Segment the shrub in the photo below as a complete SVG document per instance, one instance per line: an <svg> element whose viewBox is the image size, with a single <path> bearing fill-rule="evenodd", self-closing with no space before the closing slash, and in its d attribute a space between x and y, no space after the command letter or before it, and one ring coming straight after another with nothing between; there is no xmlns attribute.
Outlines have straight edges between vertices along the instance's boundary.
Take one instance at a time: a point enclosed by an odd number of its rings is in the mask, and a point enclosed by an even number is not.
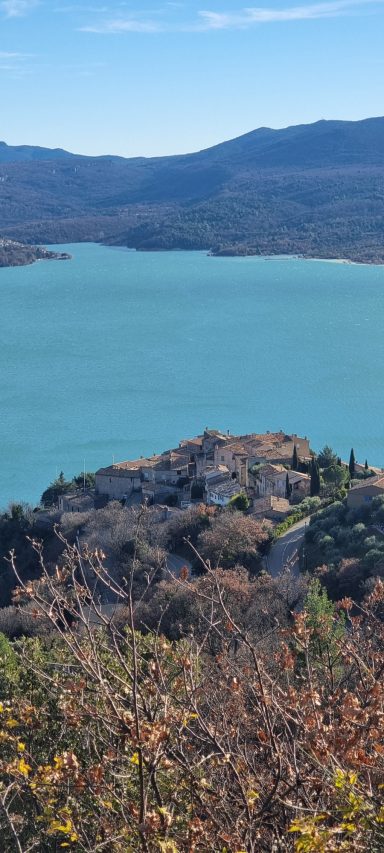
<svg viewBox="0 0 384 853"><path fill-rule="evenodd" d="M250 503L248 498L245 493L241 493L231 499L229 506L231 509L235 509L239 511L244 512L249 508Z"/></svg>

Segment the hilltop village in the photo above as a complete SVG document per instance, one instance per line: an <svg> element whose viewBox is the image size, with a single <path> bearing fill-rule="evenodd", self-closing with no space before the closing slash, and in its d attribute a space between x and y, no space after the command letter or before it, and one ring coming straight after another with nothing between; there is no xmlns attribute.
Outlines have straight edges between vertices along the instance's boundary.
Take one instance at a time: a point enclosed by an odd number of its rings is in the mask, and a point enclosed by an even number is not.
<svg viewBox="0 0 384 853"><path fill-rule="evenodd" d="M118 500L128 505L138 503L163 504L184 509L197 500L210 505L225 507L242 495L254 513L266 517L284 517L292 505L310 494L310 476L308 472L311 460L309 439L281 431L237 436L206 428L201 435L179 441L179 446L150 457L115 463L96 472L94 492L61 496L59 506L62 511L83 511L103 501Z"/></svg>
<svg viewBox="0 0 384 853"><path fill-rule="evenodd" d="M195 503L204 503L209 506L225 507L237 504L257 517L279 522L292 512L292 507L317 492L313 485L313 461L317 457L310 448L310 439L282 431L236 435L206 428L202 434L179 441L179 446L148 457L114 463L95 472L95 489L78 489L59 495L58 507L61 512L83 512L106 505L110 501L118 501L127 506L142 504L163 506L176 511L185 510ZM368 479L354 481L349 491L348 502L353 507L368 500L368 490L374 495L384 492L383 469L370 467ZM368 473L364 466L355 462L355 477L360 478ZM342 469L348 469L348 463L339 460Z"/></svg>

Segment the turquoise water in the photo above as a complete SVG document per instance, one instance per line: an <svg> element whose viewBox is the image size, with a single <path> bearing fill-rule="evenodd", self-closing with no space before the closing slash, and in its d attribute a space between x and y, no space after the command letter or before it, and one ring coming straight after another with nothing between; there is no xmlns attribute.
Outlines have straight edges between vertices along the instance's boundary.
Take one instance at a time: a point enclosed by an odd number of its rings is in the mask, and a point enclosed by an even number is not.
<svg viewBox="0 0 384 853"><path fill-rule="evenodd" d="M85 460L87 471L120 460L161 451L208 427L241 432L282 429L308 435L316 450L328 442L345 457L353 444L357 459L384 466L384 399L382 385L384 361L384 268L288 259L231 258L213 259L200 252L138 253L83 244L60 248L72 252L72 262L41 262L29 267L0 270L0 400L0 507L14 499L37 500L45 487L62 468L68 477L81 471Z"/></svg>

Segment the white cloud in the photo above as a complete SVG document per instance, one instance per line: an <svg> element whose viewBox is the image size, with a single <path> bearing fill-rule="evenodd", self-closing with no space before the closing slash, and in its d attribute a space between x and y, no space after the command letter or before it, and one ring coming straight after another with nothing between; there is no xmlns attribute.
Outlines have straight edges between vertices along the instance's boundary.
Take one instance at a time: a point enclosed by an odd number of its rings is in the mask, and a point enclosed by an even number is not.
<svg viewBox="0 0 384 853"><path fill-rule="evenodd" d="M151 33L162 32L164 29L163 25L157 22L148 20L148 21L131 18L126 19L115 19L101 22L98 24L93 24L81 27L80 31L93 33L108 34L114 34L127 32L136 33Z"/></svg>
<svg viewBox="0 0 384 853"><path fill-rule="evenodd" d="M203 32L236 29L245 29L262 24L312 20L337 17L363 11L364 7L383 5L384 0L329 0L329 2L322 2L275 9L264 7L245 7L236 12L219 12L207 10L198 11L196 19L188 21L172 20L167 17L161 18L159 13L159 19L155 20L141 17L139 12L134 13L127 17L117 17L113 19L102 18L97 22L81 27L81 31L102 34L135 33L188 32ZM167 7L179 7L178 3L169 2Z"/></svg>
<svg viewBox="0 0 384 853"><path fill-rule="evenodd" d="M71 14L74 13L80 14L85 13L97 13L102 14L108 12L109 8L106 6L102 6L82 5L80 2L79 4L73 5L65 4L67 5L59 5L53 9L55 13Z"/></svg>
<svg viewBox="0 0 384 853"><path fill-rule="evenodd" d="M0 5L0 10L9 18L22 17L29 13L32 9L39 5L39 0L1 0Z"/></svg>
<svg viewBox="0 0 384 853"><path fill-rule="evenodd" d="M327 2L277 9L261 7L244 8L240 13L219 13L208 11L199 11L199 17L202 22L202 29L213 30L236 28L247 28L255 24L310 20L344 15L354 8L362 8L367 5L381 5L384 0L334 0L334 2Z"/></svg>

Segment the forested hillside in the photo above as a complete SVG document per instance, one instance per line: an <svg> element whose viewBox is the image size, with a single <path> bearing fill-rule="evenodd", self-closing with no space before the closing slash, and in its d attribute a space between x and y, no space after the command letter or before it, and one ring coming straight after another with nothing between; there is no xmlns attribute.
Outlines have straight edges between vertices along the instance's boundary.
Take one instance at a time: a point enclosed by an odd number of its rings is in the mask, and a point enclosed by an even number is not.
<svg viewBox="0 0 384 853"><path fill-rule="evenodd" d="M188 155L158 158L83 157L66 152L0 145L0 234L33 243L94 240L141 249L210 249L220 253L300 253L311 256L345 257L371 262L384 260L384 117L356 122L325 121L281 130L260 129L207 150Z"/></svg>

